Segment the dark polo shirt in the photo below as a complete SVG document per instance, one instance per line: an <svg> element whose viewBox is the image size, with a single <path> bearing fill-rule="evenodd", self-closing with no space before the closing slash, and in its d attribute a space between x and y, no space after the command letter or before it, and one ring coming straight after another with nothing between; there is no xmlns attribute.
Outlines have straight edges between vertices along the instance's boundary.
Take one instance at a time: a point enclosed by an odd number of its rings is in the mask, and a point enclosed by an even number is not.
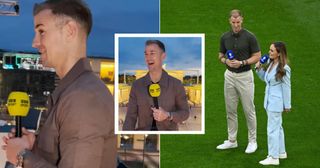
<svg viewBox="0 0 320 168"><path fill-rule="evenodd" d="M245 60L251 57L253 53L259 52L260 48L256 38L254 34L245 29L243 29L238 33L234 33L232 30L227 32L223 34L220 40L220 52L224 54L228 51L226 50L232 50L235 55L235 59L240 61ZM238 73L247 71L251 69L250 65L246 65L238 68L232 68L227 65L228 70Z"/></svg>
<svg viewBox="0 0 320 168"><path fill-rule="evenodd" d="M31 152L27 152L24 162L24 168L92 168L116 168L116 137L114 133L114 102L113 97L105 85L92 71L88 60L84 58L79 60L61 81L58 86L48 100L48 111L43 114L45 121L41 129Z"/></svg>
<svg viewBox="0 0 320 168"><path fill-rule="evenodd" d="M173 119L171 120L167 119L163 121L159 122L157 120L156 125L159 131L163 131L178 130L178 123L186 120L189 116L189 109L186 95L185 90L181 82L177 79L171 76L165 71L163 69L159 84L161 89L161 93L158 99L159 108L161 106L164 110L172 113ZM151 79L148 72L145 76L135 81L131 89L130 94L127 113L123 127L123 130L151 130L153 118L153 112L151 109L154 105L152 97L149 95L148 90L149 85L152 84Z"/></svg>

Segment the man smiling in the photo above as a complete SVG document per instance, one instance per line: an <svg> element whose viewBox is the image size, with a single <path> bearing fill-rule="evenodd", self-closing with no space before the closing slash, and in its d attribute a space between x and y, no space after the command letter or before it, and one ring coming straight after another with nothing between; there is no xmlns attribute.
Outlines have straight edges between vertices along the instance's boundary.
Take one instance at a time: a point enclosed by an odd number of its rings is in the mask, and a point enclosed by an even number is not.
<svg viewBox="0 0 320 168"><path fill-rule="evenodd" d="M166 57L165 48L164 44L158 40L148 40L145 44L145 62L149 71L145 76L139 79L134 82L131 89L127 112L123 128L123 130L150 130L157 131L155 130L163 131L178 130L178 123L187 119L189 115L189 109L186 94L182 83L177 79L171 76L165 71L162 68L163 61ZM155 108L155 103L148 92L148 87L152 84L159 84L161 92L160 96L156 99L159 105L159 109Z"/></svg>
<svg viewBox="0 0 320 168"><path fill-rule="evenodd" d="M93 73L88 60L86 58L86 42L92 26L92 18L91 13L87 6L81 0L49 0L34 6L34 23L35 35L32 46L39 50L43 64L47 66L55 68L57 74L61 80L58 86L48 100L48 110L42 115L45 122L40 128L39 133L36 138L34 134L24 129L22 138L14 138L11 134L3 139L5 144L3 147L6 151L7 159L12 164L26 168L53 168L57 167L62 168L112 168L116 167L116 137L114 133L114 111L113 107L114 103L112 96L101 80Z"/></svg>

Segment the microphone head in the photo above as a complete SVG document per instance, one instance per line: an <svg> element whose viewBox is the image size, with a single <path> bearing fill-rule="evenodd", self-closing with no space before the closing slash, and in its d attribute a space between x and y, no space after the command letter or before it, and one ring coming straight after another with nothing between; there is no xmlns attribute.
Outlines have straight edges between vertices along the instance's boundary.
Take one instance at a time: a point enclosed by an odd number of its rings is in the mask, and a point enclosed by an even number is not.
<svg viewBox="0 0 320 168"><path fill-rule="evenodd" d="M157 84L153 84L149 85L149 87L148 91L151 97L159 97L161 92L161 90L160 85L156 83Z"/></svg>
<svg viewBox="0 0 320 168"><path fill-rule="evenodd" d="M235 56L232 50L228 50L226 53L227 57L229 60L233 60L235 57Z"/></svg>
<svg viewBox="0 0 320 168"><path fill-rule="evenodd" d="M12 116L27 116L27 115L29 111L30 106L30 102L28 94L24 92L19 92L15 91L10 93L7 102L8 111L11 117Z"/></svg>
<svg viewBox="0 0 320 168"><path fill-rule="evenodd" d="M265 54L261 57L260 62L262 64L264 64L268 62L269 56L268 54Z"/></svg>

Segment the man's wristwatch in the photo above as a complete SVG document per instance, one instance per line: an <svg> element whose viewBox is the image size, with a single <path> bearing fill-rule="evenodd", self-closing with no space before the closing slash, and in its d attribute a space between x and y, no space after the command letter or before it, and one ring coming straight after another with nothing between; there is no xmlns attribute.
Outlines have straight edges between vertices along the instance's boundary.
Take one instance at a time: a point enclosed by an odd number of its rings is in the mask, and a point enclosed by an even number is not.
<svg viewBox="0 0 320 168"><path fill-rule="evenodd" d="M25 156L27 152L27 151L28 150L24 149L18 153L17 156L17 163L16 168L22 168L23 167L23 163Z"/></svg>
<svg viewBox="0 0 320 168"><path fill-rule="evenodd" d="M241 68L244 64L243 61L240 61L240 66Z"/></svg>
<svg viewBox="0 0 320 168"><path fill-rule="evenodd" d="M171 112L167 112L169 113L168 119L169 121L173 120L173 116Z"/></svg>

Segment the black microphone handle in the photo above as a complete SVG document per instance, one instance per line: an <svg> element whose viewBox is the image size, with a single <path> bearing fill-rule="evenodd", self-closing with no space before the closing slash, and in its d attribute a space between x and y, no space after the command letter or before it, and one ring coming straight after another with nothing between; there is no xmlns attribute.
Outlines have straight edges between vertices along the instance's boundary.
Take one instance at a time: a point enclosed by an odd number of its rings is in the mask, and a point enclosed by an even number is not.
<svg viewBox="0 0 320 168"><path fill-rule="evenodd" d="M15 119L16 123L15 127L16 131L15 137L22 137L22 127L21 120L21 116L16 116Z"/></svg>
<svg viewBox="0 0 320 168"><path fill-rule="evenodd" d="M153 97L154 107L155 105L156 109L159 109L158 100L158 98L157 97Z"/></svg>
<svg viewBox="0 0 320 168"><path fill-rule="evenodd" d="M152 122L151 131L158 131L158 129L156 125L156 121L153 117L152 119L153 121ZM158 98L157 97L153 97L153 102L156 109L159 109L158 100Z"/></svg>

